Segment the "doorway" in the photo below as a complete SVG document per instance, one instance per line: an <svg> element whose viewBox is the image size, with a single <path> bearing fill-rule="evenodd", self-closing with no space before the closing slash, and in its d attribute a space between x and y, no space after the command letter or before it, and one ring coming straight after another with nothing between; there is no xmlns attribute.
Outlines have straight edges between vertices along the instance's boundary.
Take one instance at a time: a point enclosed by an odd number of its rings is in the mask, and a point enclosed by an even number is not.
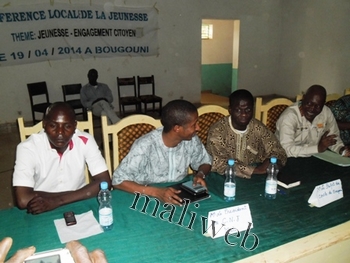
<svg viewBox="0 0 350 263"><path fill-rule="evenodd" d="M213 32L212 38L202 39L202 48L201 77L202 82L201 87L201 92L209 92L227 97L234 91L237 89L239 44L240 20L235 20L202 19L202 25L211 25Z"/></svg>

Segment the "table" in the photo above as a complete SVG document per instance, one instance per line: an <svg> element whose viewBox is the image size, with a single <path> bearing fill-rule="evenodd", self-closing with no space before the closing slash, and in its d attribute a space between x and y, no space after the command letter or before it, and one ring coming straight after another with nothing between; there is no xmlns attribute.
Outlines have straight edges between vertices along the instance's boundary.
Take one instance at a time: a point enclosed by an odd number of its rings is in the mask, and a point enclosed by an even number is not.
<svg viewBox="0 0 350 263"><path fill-rule="evenodd" d="M297 242L305 237L339 225L350 220L349 206L350 202L350 168L339 167L315 158L290 158L285 169L292 173L301 173L303 177L300 186L290 190L288 194L279 194L275 200L268 200L264 198L265 175L253 175L252 180L237 178L237 190L235 203L226 203L223 199L223 177L214 173L210 174L207 180L212 197L197 204L190 204L186 212L180 207L176 207L173 217L169 219L170 211L160 205L154 214L155 202L152 198L146 210L142 212L144 201L140 202L133 207L135 195L117 190L112 191L113 199L114 230L80 240L89 250L100 248L104 250L109 262L231 262L241 259L249 260L251 256L265 258L269 250L277 249L281 250L280 246L292 242ZM96 197L61 207L56 210L33 216L24 211L13 208L0 211L1 238L11 236L14 240L14 244L9 253L11 256L17 249L33 245L40 251L63 247L59 240L53 220L60 218L65 211L73 210L77 215L92 210L97 219L98 203ZM212 239L202 235L202 217L207 217L209 211L245 203L249 203L254 225L250 232L258 236L259 244L256 249L252 251L246 250L239 245L244 235L237 239L237 246L228 246L223 238ZM309 207L307 201L315 186L338 178L342 181L344 197L322 208ZM282 250L283 254L289 254L289 260L299 256ZM343 232L350 238L350 230L348 226ZM246 248L251 247L253 240L248 238ZM184 219L179 224L182 213ZM272 260L276 255L270 254Z"/></svg>

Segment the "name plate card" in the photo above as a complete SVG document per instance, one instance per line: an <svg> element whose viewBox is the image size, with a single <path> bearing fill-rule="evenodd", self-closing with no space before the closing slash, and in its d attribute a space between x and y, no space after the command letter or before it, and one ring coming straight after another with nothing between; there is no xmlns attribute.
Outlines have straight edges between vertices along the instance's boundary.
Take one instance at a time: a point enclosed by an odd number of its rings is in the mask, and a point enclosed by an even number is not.
<svg viewBox="0 0 350 263"><path fill-rule="evenodd" d="M235 206L217 210L208 213L208 222L207 220L208 228L208 232L212 238L216 238L221 237L228 233L234 233L244 231L248 229L249 223L251 224L250 228L253 228L253 224L250 209L249 204L242 204L244 205Z"/></svg>
<svg viewBox="0 0 350 263"><path fill-rule="evenodd" d="M343 198L343 193L341 181L342 180L338 179L333 181L316 186L311 195L308 201L310 204L310 206L322 207L330 203L339 199Z"/></svg>

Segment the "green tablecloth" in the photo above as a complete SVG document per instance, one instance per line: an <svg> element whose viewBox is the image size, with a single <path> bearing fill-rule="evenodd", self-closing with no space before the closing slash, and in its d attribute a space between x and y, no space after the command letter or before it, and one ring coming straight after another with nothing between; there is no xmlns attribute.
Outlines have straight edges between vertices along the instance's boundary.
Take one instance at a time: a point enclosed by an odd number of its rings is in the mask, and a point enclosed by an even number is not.
<svg viewBox="0 0 350 263"><path fill-rule="evenodd" d="M131 209L135 195L116 190L113 191L114 227L112 231L80 240L89 250L100 248L104 250L109 262L230 262L250 256L350 220L349 206L350 202L350 168L339 167L315 158L309 158L292 158L288 160L286 171L302 175L301 185L290 190L288 194L279 194L275 200L268 200L264 198L264 187L266 175L253 175L251 180L237 178L236 202L226 203L223 199L223 177L217 174L210 174L207 180L212 197L208 200L200 201L198 209L194 204L190 204L181 225L177 224L182 212L182 208L178 206L171 222L167 219L162 220L158 214L166 210L161 203L156 216L152 216L154 204L151 200L145 214L141 212L143 201L135 209ZM92 210L98 219L98 203L96 198L87 200L71 204L46 213L34 216L15 208L0 211L1 238L11 236L14 240L14 244L9 254L10 256L19 248L35 245L38 251L63 247L59 240L53 221L62 217L63 212L71 210L78 214ZM207 217L209 211L245 203L249 203L254 226L250 231L259 237L259 244L255 250L247 251L240 246L244 233L237 239L237 246L230 246L221 238L213 239L202 235L202 222L201 217ZM321 208L310 208L307 201L315 185L341 178L345 197ZM253 238L248 238L245 248L252 247ZM194 214L196 215L191 229L187 228ZM232 236L229 241L236 242ZM169 213L165 213L165 218L169 217Z"/></svg>

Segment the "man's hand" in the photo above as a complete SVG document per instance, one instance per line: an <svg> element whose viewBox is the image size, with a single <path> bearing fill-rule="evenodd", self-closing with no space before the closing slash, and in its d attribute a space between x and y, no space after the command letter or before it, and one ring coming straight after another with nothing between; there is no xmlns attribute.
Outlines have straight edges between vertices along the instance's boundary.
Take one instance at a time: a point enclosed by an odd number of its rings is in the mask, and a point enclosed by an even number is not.
<svg viewBox="0 0 350 263"><path fill-rule="evenodd" d="M270 162L270 159L268 158L266 159L265 159L263 163L258 166L254 169L253 174L266 174L266 172Z"/></svg>
<svg viewBox="0 0 350 263"><path fill-rule="evenodd" d="M337 141L336 139L337 135L331 134L333 135L328 135L329 133L329 131L326 131L321 137L321 138L318 145L318 152L323 152L327 150L329 146L335 145Z"/></svg>
<svg viewBox="0 0 350 263"><path fill-rule="evenodd" d="M35 247L34 246L30 246L32 247L25 248L17 251L6 263L23 263L25 259L32 255L35 251ZM8 237L5 237L0 243L0 263L5 262L5 259L12 245L12 238Z"/></svg>
<svg viewBox="0 0 350 263"><path fill-rule="evenodd" d="M57 197L48 197L40 196L36 196L28 202L27 207L27 213L35 214L39 214L44 212L52 210L58 207L59 206L59 202Z"/></svg>
<svg viewBox="0 0 350 263"><path fill-rule="evenodd" d="M160 200L165 203L175 204L178 205L182 205L182 199L176 194L178 194L182 191L181 190L177 190L171 187L166 187L168 188L155 188L154 187L155 191L154 197L158 198Z"/></svg>
<svg viewBox="0 0 350 263"><path fill-rule="evenodd" d="M203 179L200 175L198 176L195 175L193 178L193 186L198 185L196 184L200 184L204 187L207 188L207 186L205 180L206 179Z"/></svg>
<svg viewBox="0 0 350 263"><path fill-rule="evenodd" d="M340 154L345 157L350 157L350 146L345 146L341 148L339 152L339 154Z"/></svg>

